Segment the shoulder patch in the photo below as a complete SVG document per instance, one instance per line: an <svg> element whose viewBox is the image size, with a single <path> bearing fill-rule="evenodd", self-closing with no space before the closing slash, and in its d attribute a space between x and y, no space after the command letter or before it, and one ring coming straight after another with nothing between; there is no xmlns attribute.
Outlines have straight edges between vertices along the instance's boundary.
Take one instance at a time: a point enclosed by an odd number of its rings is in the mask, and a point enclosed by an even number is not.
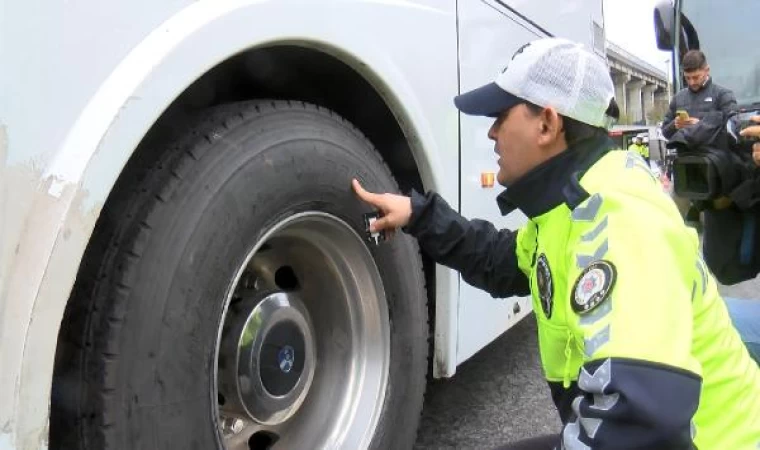
<svg viewBox="0 0 760 450"><path fill-rule="evenodd" d="M550 268L546 256L542 253L539 257L536 264L536 273L539 296L543 312L547 319L551 318L553 307L553 281Z"/></svg>
<svg viewBox="0 0 760 450"><path fill-rule="evenodd" d="M608 297L614 286L616 279L616 269L612 263L604 260L599 260L588 265L579 276L574 285L572 292L572 307L575 312L579 314L585 314L591 311L604 302Z"/></svg>

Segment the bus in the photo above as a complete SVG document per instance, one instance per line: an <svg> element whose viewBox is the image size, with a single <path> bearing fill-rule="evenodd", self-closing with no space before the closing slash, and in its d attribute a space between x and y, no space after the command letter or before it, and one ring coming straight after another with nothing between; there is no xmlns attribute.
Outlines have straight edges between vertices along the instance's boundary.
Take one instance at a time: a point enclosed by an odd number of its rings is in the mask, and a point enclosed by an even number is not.
<svg viewBox="0 0 760 450"><path fill-rule="evenodd" d="M495 299L463 282L457 273L430 261L407 235L374 244L366 235L365 214L372 212L351 192L350 181L355 176L370 190L385 192L437 191L463 215L514 229L526 221L520 213L499 217L491 178L495 168L488 119L460 116L451 102L455 95L492 80L522 45L538 37L557 36L579 41L604 57L603 1L429 0L265 0L81 1L51 0L47 2L7 2L3 5L0 141L0 449L323 448L412 448L428 379L454 376L458 366L531 312L529 298Z"/></svg>

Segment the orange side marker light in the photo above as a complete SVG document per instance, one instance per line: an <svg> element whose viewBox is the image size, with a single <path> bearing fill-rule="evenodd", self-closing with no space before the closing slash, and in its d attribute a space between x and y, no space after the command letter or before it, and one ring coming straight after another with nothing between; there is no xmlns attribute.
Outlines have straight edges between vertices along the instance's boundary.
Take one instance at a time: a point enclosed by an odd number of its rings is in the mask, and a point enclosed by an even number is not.
<svg viewBox="0 0 760 450"><path fill-rule="evenodd" d="M481 173L481 184L482 188L492 188L494 187L495 175L493 172L485 172Z"/></svg>

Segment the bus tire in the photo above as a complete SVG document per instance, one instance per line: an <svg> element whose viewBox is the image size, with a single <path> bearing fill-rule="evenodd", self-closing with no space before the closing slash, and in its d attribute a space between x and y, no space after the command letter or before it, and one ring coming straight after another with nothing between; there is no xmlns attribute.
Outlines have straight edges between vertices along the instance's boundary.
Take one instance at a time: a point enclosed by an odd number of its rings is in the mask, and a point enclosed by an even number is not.
<svg viewBox="0 0 760 450"><path fill-rule="evenodd" d="M143 151L128 163L99 219L81 265L60 331L51 399L50 448L59 449L360 448L412 448L423 403L428 363L428 311L421 257L416 242L402 233L376 246L366 237L363 215L371 209L356 198L349 184L354 176L368 189L380 192L398 191L397 182L371 143L353 126L329 110L301 102L252 101L210 109L186 132L166 147Z"/></svg>

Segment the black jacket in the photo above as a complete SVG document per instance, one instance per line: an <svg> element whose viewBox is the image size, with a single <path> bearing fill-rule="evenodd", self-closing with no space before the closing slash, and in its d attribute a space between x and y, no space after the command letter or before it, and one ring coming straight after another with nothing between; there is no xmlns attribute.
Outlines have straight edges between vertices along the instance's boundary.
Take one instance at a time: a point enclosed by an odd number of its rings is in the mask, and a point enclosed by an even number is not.
<svg viewBox="0 0 760 450"><path fill-rule="evenodd" d="M681 110L687 111L690 116L701 119L708 113L715 112L720 112L724 115L721 120L725 123L725 121L737 108L737 102L734 93L730 90L713 83L712 78L709 78L703 87L697 92L692 92L689 88L685 88L680 91L672 98L669 106L669 110L664 117L662 131L664 136L668 139L676 132L675 123L676 111Z"/></svg>

